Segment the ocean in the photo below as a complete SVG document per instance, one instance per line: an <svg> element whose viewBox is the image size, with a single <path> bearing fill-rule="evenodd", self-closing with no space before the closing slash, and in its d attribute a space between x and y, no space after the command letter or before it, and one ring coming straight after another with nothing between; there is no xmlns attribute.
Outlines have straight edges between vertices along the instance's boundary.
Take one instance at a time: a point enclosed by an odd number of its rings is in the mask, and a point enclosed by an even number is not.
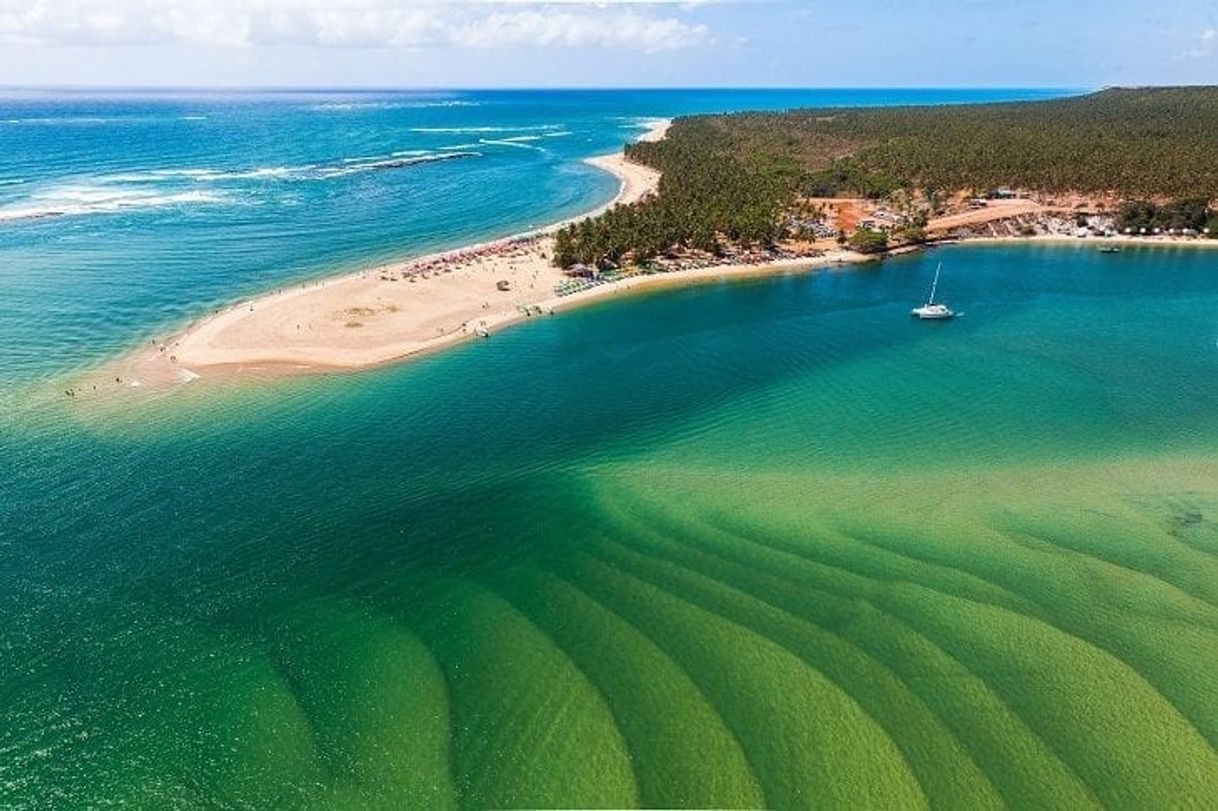
<svg viewBox="0 0 1218 811"><path fill-rule="evenodd" d="M1110 256L1078 244L955 246L859 266L658 291L596 304L408 363L355 374L201 384L146 398L68 400L61 384L91 364L232 297L304 275L518 230L603 202L614 184L577 160L618 146L651 118L699 109L961 99L927 92L724 91L697 93L443 94L9 98L0 135L18 166L4 165L0 269L0 806L311 807L1101 807L1203 806L1218 794L1218 267L1218 251L1134 246ZM941 297L965 317L939 324L909 318L942 261ZM399 151L421 159L449 146L478 156L369 169ZM166 199L100 203L100 191L131 186ZM51 217L13 216L12 211L81 206Z"/></svg>

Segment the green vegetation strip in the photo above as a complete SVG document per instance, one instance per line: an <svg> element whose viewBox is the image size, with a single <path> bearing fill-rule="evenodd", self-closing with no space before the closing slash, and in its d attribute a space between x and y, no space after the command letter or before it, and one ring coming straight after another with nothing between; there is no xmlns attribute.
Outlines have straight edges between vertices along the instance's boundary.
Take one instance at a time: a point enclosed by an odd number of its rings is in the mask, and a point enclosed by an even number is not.
<svg viewBox="0 0 1218 811"><path fill-rule="evenodd" d="M1218 194L1218 87L1112 89L1078 97L1032 102L869 108L831 108L677 118L663 141L628 145L627 157L663 172L656 197L568 226L558 233L555 260L560 266L617 264L628 257L642 263L674 248L720 251L725 245L769 245L788 233L780 215L799 197L859 196L875 199L938 201L955 192L982 195L1003 187L1049 193L1111 194L1130 202L1117 223L1123 228L1218 228L1218 217L1208 207ZM882 248L879 233L859 238L855 247L867 253ZM1166 206L1148 201L1164 199L1176 201ZM921 241L912 231L905 241Z"/></svg>

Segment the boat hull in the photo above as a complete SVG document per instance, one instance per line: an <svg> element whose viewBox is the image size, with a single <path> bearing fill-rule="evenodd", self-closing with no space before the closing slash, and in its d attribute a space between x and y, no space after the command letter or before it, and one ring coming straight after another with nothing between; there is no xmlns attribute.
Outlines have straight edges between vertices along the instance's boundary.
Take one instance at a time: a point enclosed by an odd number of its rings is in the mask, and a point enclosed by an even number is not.
<svg viewBox="0 0 1218 811"><path fill-rule="evenodd" d="M911 310L910 315L921 320L947 320L953 318L956 314L948 308L942 305L933 305L915 308Z"/></svg>

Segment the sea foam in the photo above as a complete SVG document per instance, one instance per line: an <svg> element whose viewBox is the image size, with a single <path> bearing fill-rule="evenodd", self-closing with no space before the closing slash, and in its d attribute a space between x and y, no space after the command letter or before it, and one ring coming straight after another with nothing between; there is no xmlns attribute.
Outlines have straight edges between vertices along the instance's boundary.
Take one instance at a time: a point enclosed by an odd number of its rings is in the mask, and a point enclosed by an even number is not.
<svg viewBox="0 0 1218 811"><path fill-rule="evenodd" d="M561 130L563 125L553 124L546 124L544 125L490 126L423 127L412 127L409 131L417 133L432 134L471 134L494 133L532 132Z"/></svg>
<svg viewBox="0 0 1218 811"><path fill-rule="evenodd" d="M111 213L167 207L217 203L224 201L225 195L212 191L197 190L169 193L159 193L155 191L94 186L74 186L55 189L35 195L19 203L0 208L0 222Z"/></svg>
<svg viewBox="0 0 1218 811"><path fill-rule="evenodd" d="M392 152L387 155L362 156L342 158L330 163L268 166L243 169L223 169L199 167L153 169L100 176L93 181L100 185L119 184L157 184L177 182L218 183L225 181L258 180L277 180L298 181L321 180L369 171L408 167L419 164L479 156L481 154L468 149L478 144L468 144L457 150L446 148L441 151L405 150Z"/></svg>

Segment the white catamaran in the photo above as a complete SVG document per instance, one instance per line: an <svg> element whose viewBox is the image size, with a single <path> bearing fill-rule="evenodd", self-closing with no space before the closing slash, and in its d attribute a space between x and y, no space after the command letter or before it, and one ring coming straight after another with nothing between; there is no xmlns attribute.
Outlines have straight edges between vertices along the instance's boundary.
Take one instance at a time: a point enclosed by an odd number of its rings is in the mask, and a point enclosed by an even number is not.
<svg viewBox="0 0 1218 811"><path fill-rule="evenodd" d="M911 310L911 316L926 320L940 320L954 318L957 314L944 304L934 302L942 263L940 262L937 266L929 298L926 304Z"/></svg>

